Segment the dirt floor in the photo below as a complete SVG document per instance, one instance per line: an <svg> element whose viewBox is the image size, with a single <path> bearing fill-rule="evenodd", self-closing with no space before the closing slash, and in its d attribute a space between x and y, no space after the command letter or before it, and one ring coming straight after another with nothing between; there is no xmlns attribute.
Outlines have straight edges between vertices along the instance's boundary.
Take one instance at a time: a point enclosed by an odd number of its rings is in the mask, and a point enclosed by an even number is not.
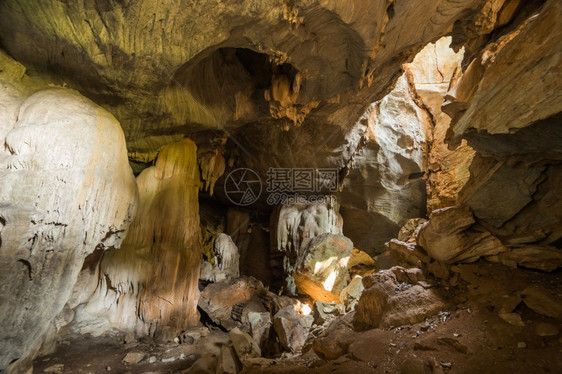
<svg viewBox="0 0 562 374"><path fill-rule="evenodd" d="M515 326L498 317L503 308L518 298L522 290L531 284L550 291L559 307L562 302L562 272L547 273L513 268L485 262L457 266L446 280L432 280L435 285L450 304L449 308L421 323L388 329L375 329L356 334L347 354L333 361L320 360L311 348L301 356L270 359L255 359L244 362L243 373L488 373L562 373L562 339L559 332L562 328L562 320L539 314L521 302L512 312L520 315L524 326ZM53 354L35 359L34 373L50 372L55 373L190 373L192 364L205 353L218 353L222 344L228 343L228 336L218 329L201 327L193 330L193 336L180 343L159 343L152 341L138 341L126 342L126 338L116 333L95 338L69 334L62 340ZM122 360L130 352L142 354L139 363L126 363Z"/></svg>

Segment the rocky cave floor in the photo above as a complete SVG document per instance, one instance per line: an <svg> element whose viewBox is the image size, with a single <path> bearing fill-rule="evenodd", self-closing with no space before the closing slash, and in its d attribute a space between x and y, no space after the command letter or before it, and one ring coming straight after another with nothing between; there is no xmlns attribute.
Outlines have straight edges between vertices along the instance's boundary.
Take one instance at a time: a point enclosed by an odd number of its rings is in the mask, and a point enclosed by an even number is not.
<svg viewBox="0 0 562 374"><path fill-rule="evenodd" d="M314 326L302 355L249 359L243 362L243 373L436 373L562 373L562 337L558 334L562 321L536 312L518 301L522 290L532 285L549 291L558 298L562 298L562 272L547 273L522 269L514 269L501 265L481 261L477 263L454 266L448 280L428 279L449 304L448 308L423 322L410 325L357 332L346 354L332 361L321 360L311 348L311 341L325 330L326 326ZM194 362L205 353L219 354L221 345L229 343L228 335L214 326L200 326L190 330L190 336L181 343L163 343L150 340L135 341L115 332L96 337L68 333L62 334L54 353L35 359L34 373L182 373L213 372L217 360L200 361L193 367ZM503 311L520 315L525 326L515 326L504 321L497 315ZM546 298L539 307L548 314L548 307L558 308L559 300L551 305ZM351 320L353 312L330 322L345 323Z"/></svg>

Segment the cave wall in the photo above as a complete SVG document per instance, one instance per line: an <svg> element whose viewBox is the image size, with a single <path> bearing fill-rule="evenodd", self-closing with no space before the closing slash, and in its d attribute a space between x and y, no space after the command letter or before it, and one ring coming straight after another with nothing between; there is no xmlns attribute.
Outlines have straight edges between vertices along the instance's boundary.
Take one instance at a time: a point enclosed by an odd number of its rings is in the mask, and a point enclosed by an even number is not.
<svg viewBox="0 0 562 374"><path fill-rule="evenodd" d="M75 91L61 88L39 89L43 84L31 80L20 65L3 55L1 74L3 116L2 121L0 164L0 292L0 370L15 370L26 365L26 360L36 352L44 339L57 331L64 323L56 318L68 300L85 258L97 248L118 247L136 209L137 191L132 172L127 160L125 138L117 120L109 113Z"/></svg>
<svg viewBox="0 0 562 374"><path fill-rule="evenodd" d="M562 6L556 1L459 0L380 2L320 0L267 2L170 2L164 8L155 0L62 2L50 0L40 4L7 0L0 3L0 39L2 47L30 70L0 52L0 180L0 257L3 313L0 369L22 365L36 352L42 340L71 320L79 332L112 327L167 339L197 321L197 280L201 256L198 208L199 168L213 199L224 203L224 177L239 166L253 169L265 181L268 168L336 168L342 180L340 199L344 233L362 250L378 253L407 218L435 213L425 232L441 239L417 242L423 246L457 243L445 237L453 232L461 237L460 245L446 251L442 261L473 261L482 256L512 265L547 254L552 264L559 260L561 211L560 59ZM229 229L246 263L253 245L262 247L262 261L266 262L264 232L254 238L250 225L238 223ZM139 210L122 246L118 248L136 208L137 189L126 159L125 138L131 163L138 168ZM437 39L450 33L453 48L465 47L464 58L448 50L445 65L436 58L449 42ZM432 64L403 66L428 42L436 42L423 51ZM201 129L216 133L210 144L195 144L183 137L203 138ZM106 110L68 88L45 88L51 83L74 88ZM272 210L263 197L253 209Z"/></svg>

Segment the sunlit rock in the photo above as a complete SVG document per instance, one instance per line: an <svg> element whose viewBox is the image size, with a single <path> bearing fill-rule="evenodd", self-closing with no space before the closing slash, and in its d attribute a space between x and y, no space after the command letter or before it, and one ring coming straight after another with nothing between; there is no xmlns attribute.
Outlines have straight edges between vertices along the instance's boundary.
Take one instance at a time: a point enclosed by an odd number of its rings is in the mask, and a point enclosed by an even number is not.
<svg viewBox="0 0 562 374"><path fill-rule="evenodd" d="M310 295L313 299L328 302L335 301L339 302L339 295L341 291L347 284L349 280L348 263L353 247L353 243L347 238L342 235L335 235L326 233L318 236L311 240L303 252L302 256L297 259L296 265L292 274L298 291L302 293Z"/></svg>
<svg viewBox="0 0 562 374"><path fill-rule="evenodd" d="M354 222L344 227L344 234L350 238L358 248L371 254L383 252L385 242L396 235L407 219L424 216L426 200L425 182L423 177L427 169L428 146L431 141L431 121L426 109L419 106L415 100L415 93L406 74L398 79L394 88L386 97L371 106L362 122L366 127L356 151L349 161L341 198L341 212L345 222Z"/></svg>

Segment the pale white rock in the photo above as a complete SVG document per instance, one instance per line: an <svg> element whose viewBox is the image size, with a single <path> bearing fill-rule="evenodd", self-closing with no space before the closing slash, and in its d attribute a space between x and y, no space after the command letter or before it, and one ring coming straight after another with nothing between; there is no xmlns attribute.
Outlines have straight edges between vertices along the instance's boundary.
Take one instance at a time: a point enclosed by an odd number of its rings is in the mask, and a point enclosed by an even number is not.
<svg viewBox="0 0 562 374"><path fill-rule="evenodd" d="M339 205L335 199L328 199L329 203L293 204L284 204L277 210L273 214L273 219L276 224L276 250L284 252L286 257L284 264L285 271L289 274L294 270L297 259L302 256L304 250L312 239L317 236L324 233L341 234L342 232L343 221L339 212Z"/></svg>
<svg viewBox="0 0 562 374"><path fill-rule="evenodd" d="M200 279L213 282L219 281L225 279L233 279L239 277L240 273L239 265L240 257L237 246L229 235L222 233L220 233L215 237L213 255L214 253L215 264L213 265L206 261L203 261L201 265L200 275Z"/></svg>
<svg viewBox="0 0 562 374"><path fill-rule="evenodd" d="M98 248L118 247L135 213L137 198L137 188L127 158L124 136L117 120L109 113L72 90L51 88L40 91L20 102L17 120L5 138L7 154L0 158L0 279L2 284L0 312L4 317L0 322L0 371L14 360L13 367L21 360L34 353L44 338L50 323L62 309L71 296L71 292L86 257Z"/></svg>
<svg viewBox="0 0 562 374"><path fill-rule="evenodd" d="M355 276L344 289L340 292L340 301L345 305L346 311L350 311L354 310L364 289L361 276Z"/></svg>
<svg viewBox="0 0 562 374"><path fill-rule="evenodd" d="M215 259L220 270L225 274L227 278L236 278L240 275L239 266L239 257L238 249L230 236L221 232L216 238L214 245Z"/></svg>

